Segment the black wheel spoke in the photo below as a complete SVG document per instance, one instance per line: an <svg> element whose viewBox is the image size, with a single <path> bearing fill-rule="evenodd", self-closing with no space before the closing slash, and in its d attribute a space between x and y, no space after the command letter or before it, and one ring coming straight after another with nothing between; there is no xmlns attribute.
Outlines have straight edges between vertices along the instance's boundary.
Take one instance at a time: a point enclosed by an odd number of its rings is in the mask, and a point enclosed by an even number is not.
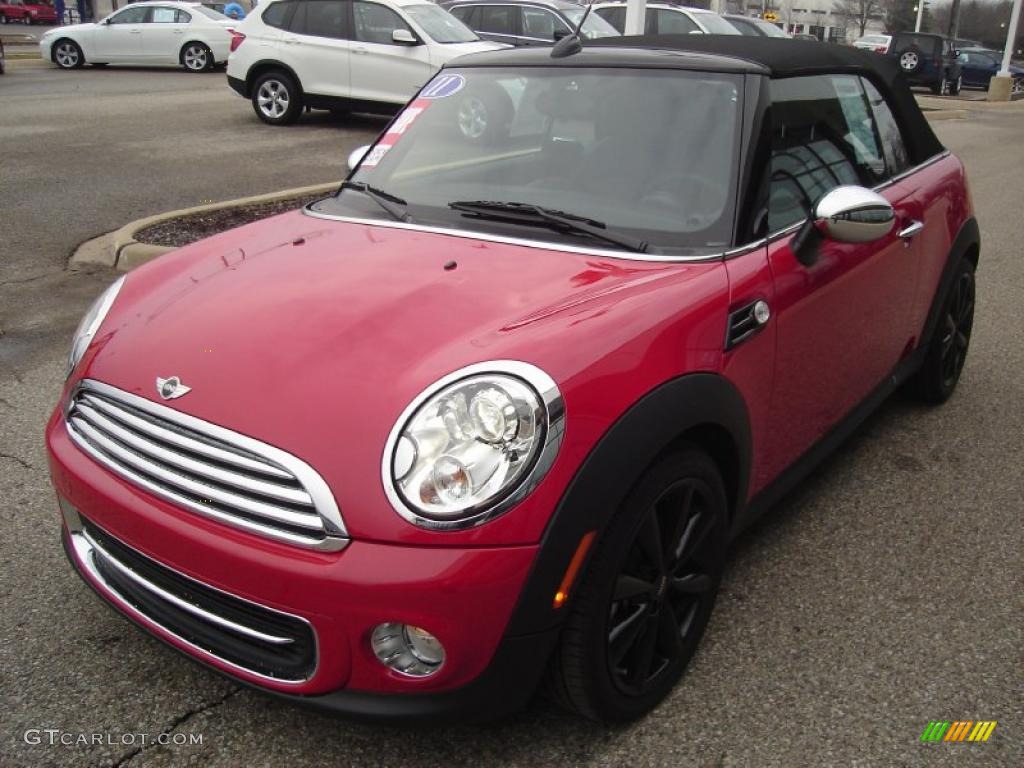
<svg viewBox="0 0 1024 768"><path fill-rule="evenodd" d="M655 584L631 575L625 574L620 574L616 581L615 589L612 600L615 603L632 599L643 596L647 596L653 598L656 591Z"/></svg>
<svg viewBox="0 0 1024 768"><path fill-rule="evenodd" d="M663 654L669 659L677 658L682 650L681 643L680 627L675 612L670 603L666 602L661 611L658 618L658 631L659 647Z"/></svg>
<svg viewBox="0 0 1024 768"><path fill-rule="evenodd" d="M632 648L645 624L646 610L645 606L639 606L634 609L621 621L613 627L609 633L609 654L612 665L618 666L628 651Z"/></svg>
<svg viewBox="0 0 1024 768"><path fill-rule="evenodd" d="M705 574L691 573L684 576L672 578L669 582L669 587L674 594L683 595L699 595L708 592L712 586L712 581L711 577Z"/></svg>
<svg viewBox="0 0 1024 768"><path fill-rule="evenodd" d="M639 688L649 679L652 669L655 652L658 639L657 622L658 618L656 615L652 617L647 617L642 624L643 628L631 654L630 665L627 676L628 683Z"/></svg>
<svg viewBox="0 0 1024 768"><path fill-rule="evenodd" d="M665 572L660 526L656 510L652 509L646 516L637 535L637 543L648 562L659 574Z"/></svg>
<svg viewBox="0 0 1024 768"><path fill-rule="evenodd" d="M671 536L666 543L668 550L666 554L668 560L673 563L677 562L691 535L693 528L696 523L696 517L693 513L695 490L692 484L687 485L683 493L680 508L675 511L676 517Z"/></svg>

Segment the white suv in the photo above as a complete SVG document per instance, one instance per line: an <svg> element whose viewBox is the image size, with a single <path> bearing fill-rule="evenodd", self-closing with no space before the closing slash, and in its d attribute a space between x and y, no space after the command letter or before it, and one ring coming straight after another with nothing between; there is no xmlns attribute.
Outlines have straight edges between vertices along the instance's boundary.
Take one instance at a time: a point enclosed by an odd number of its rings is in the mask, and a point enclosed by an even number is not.
<svg viewBox="0 0 1024 768"><path fill-rule="evenodd" d="M250 100L259 119L277 125L295 122L304 107L345 111L392 113L403 105L449 60L464 54L507 47L481 39L448 12L425 0L277 0L260 4L235 30L227 70L229 86Z"/></svg>
<svg viewBox="0 0 1024 768"><path fill-rule="evenodd" d="M737 35L742 33L718 14L708 10L678 5L670 2L648 2L646 6L645 23L645 35L663 34L714 34ZM611 2L597 2L592 5L594 12L620 32L625 31L626 3L619 0Z"/></svg>

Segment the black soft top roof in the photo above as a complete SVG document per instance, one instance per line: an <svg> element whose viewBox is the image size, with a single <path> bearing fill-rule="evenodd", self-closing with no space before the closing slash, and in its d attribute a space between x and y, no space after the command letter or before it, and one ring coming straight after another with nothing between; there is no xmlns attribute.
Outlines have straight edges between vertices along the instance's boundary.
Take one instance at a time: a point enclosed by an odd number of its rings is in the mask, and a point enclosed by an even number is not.
<svg viewBox="0 0 1024 768"><path fill-rule="evenodd" d="M773 79L818 74L851 74L862 75L870 79L889 102L904 132L904 138L913 161L920 163L944 150L918 106L905 80L896 58L856 48L810 41L763 37L720 35L644 35L602 38L585 42L585 48L637 48L713 54L747 61L765 68Z"/></svg>

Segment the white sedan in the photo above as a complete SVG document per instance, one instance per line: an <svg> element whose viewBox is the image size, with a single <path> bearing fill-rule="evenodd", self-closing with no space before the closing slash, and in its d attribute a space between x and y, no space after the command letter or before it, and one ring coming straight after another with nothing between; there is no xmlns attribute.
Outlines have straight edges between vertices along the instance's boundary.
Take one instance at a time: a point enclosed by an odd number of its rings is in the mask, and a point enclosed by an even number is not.
<svg viewBox="0 0 1024 768"><path fill-rule="evenodd" d="M39 43L43 60L49 59L62 69L76 69L87 63L94 65L119 64L183 66L188 71L201 72L210 70L228 59L232 35L229 30L238 23L198 3L174 2L141 2L129 5L97 22L58 27L45 32Z"/></svg>

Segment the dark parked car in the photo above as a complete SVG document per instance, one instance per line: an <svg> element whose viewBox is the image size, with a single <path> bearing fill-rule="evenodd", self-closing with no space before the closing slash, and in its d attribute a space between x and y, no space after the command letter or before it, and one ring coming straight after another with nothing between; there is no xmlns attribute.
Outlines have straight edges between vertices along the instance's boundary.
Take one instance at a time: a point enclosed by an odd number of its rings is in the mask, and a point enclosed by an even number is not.
<svg viewBox="0 0 1024 768"><path fill-rule="evenodd" d="M948 95L955 95L959 93L963 82L959 54L952 40L936 34L904 32L895 34L887 55L897 57L900 66L910 85L929 87L935 94Z"/></svg>
<svg viewBox="0 0 1024 768"><path fill-rule="evenodd" d="M2 41L0 41L0 75L3 75L5 72L5 57L3 45Z"/></svg>
<svg viewBox="0 0 1024 768"><path fill-rule="evenodd" d="M707 626L733 541L903 383L934 405L952 396L969 350L980 242L963 164L937 140L891 59L852 48L736 35L605 38L581 47L503 49L455 58L429 81L370 147L354 152L353 172L333 196L181 248L122 276L93 306L76 332L63 389L46 431L49 469L64 520L62 537L73 566L101 598L152 635L235 680L307 705L378 718L493 719L527 703L545 676L563 704L593 719L622 722L649 713L681 678ZM788 580L809 577L804 563L780 563L773 577L779 600ZM166 676L154 676L133 696L155 703ZM94 661L117 677L119 642ZM748 650L719 648L701 663L720 662ZM804 608L816 643L815 614L832 595ZM769 621L773 604L751 602L748 608ZM78 611L81 592L68 590L67 611ZM935 416L924 429L956 429ZM924 520L920 545L937 532Z"/></svg>
<svg viewBox="0 0 1024 768"><path fill-rule="evenodd" d="M482 38L517 46L539 46L550 45L571 33L579 23L586 9L580 5L562 0L532 0L521 2L514 0L455 0L440 4ZM585 40L618 35L620 33L596 14L588 14L580 34Z"/></svg>
<svg viewBox="0 0 1024 768"><path fill-rule="evenodd" d="M988 88L991 78L997 74L1001 66L1002 52L978 47L961 49L960 57L963 79L963 86L968 87ZM1009 69L1012 80L1012 91L1013 95L1024 94L1024 68L1011 64Z"/></svg>

